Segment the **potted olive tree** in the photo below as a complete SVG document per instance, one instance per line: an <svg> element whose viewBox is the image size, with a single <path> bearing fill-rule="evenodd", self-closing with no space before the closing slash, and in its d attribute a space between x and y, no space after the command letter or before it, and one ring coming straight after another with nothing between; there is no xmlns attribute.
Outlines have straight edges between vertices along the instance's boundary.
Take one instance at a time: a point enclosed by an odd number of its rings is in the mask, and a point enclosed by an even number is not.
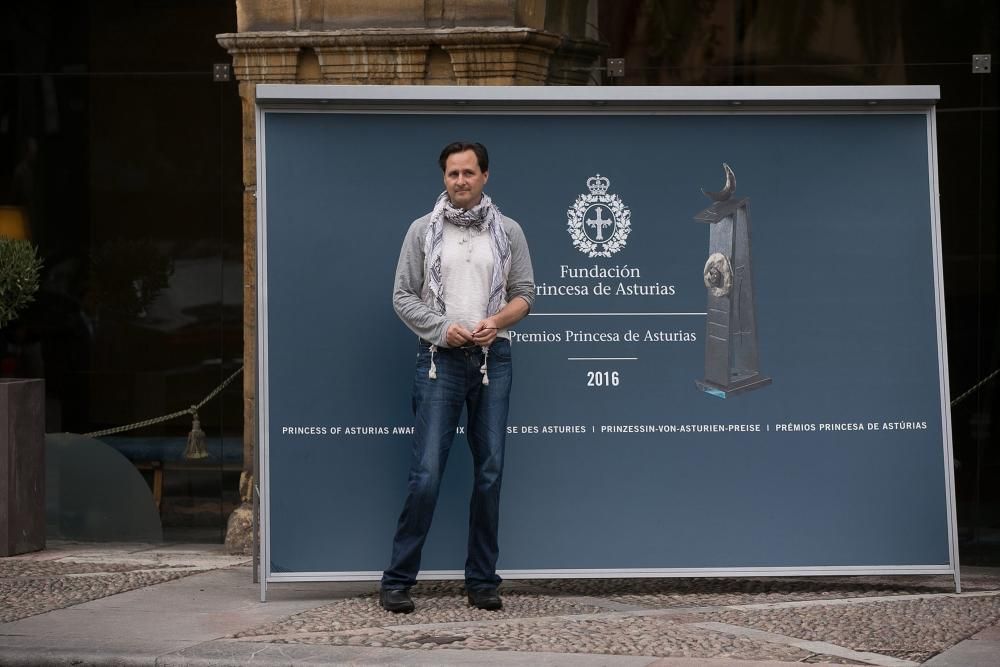
<svg viewBox="0 0 1000 667"><path fill-rule="evenodd" d="M38 550L45 548L45 535L44 380L6 377L15 367L4 364L0 368L0 557ZM7 328L33 299L38 288L41 263L34 247L26 240L0 237L0 332ZM0 349L0 357L5 358L6 349Z"/></svg>

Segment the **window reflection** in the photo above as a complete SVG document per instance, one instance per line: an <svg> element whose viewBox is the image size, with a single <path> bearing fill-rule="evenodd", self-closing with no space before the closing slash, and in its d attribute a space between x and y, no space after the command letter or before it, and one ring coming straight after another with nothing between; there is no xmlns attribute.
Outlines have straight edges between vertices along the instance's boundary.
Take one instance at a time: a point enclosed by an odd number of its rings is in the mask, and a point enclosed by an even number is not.
<svg viewBox="0 0 1000 667"><path fill-rule="evenodd" d="M239 100L235 83L217 84L211 80L211 63L227 59L213 35L235 30L235 3L215 1L179 7L109 3L5 3L0 9L0 212L10 207L23 212L25 235L37 246L44 261L41 287L32 306L0 333L0 370L4 375L46 378L46 431L83 433L130 424L180 410L200 401L242 364L242 233ZM192 419L182 418L106 438L94 445L131 465L161 502L156 512L165 538L222 542L227 516L237 502L242 449L242 408L241 383L234 383L199 412L208 455L194 466L182 456ZM182 25L197 25L202 34L177 34L179 23L162 20L164 12L186 14ZM116 520L93 533L94 538L114 539ZM172 43L171 48L149 49L149 42ZM101 495L95 487L89 493L95 504ZM118 522L119 540L128 526Z"/></svg>

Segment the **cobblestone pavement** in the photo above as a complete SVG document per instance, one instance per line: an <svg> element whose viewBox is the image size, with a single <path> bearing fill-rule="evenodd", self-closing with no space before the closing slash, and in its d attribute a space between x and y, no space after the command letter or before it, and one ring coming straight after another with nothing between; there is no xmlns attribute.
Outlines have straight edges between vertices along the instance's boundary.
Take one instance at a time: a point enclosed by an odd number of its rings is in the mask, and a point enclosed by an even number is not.
<svg viewBox="0 0 1000 667"><path fill-rule="evenodd" d="M983 629L1000 626L1000 569L970 569L963 575L963 594L955 596L951 576L783 578L586 579L509 581L503 585L504 609L495 613L468 607L461 582L423 582L412 590L418 611L405 615L390 614L379 608L375 583L328 588L308 610L251 628L258 620L224 631L222 641L250 647L302 645L413 650L434 662L431 651L467 650L671 658L694 658L908 667L917 665ZM40 553L0 560L0 622L10 621L214 569L240 565L240 578L251 576L246 557L225 556L219 548L154 547L139 545L55 545Z"/></svg>
<svg viewBox="0 0 1000 667"><path fill-rule="evenodd" d="M411 615L394 615L381 610L374 592L318 607L275 623L233 635L241 641L436 650L466 649L699 658L721 658L898 666L915 665L1000 620L1000 575L966 578L963 595L955 596L951 577L874 577L791 579L542 580L504 583L504 610L490 613L468 607L460 582L423 582L411 590L418 609Z"/></svg>
<svg viewBox="0 0 1000 667"><path fill-rule="evenodd" d="M227 556L220 552L207 554L202 550L189 552L145 545L102 545L89 550L72 543L55 543L42 552L0 559L0 624L120 593L169 581L207 570L246 562L248 558Z"/></svg>
<svg viewBox="0 0 1000 667"><path fill-rule="evenodd" d="M728 611L713 616L713 620L738 626L753 628L809 640L825 641L860 651L877 653L922 662L970 635L1000 620L1000 596L989 595L980 597L952 598L922 598L831 606L795 607L762 611Z"/></svg>

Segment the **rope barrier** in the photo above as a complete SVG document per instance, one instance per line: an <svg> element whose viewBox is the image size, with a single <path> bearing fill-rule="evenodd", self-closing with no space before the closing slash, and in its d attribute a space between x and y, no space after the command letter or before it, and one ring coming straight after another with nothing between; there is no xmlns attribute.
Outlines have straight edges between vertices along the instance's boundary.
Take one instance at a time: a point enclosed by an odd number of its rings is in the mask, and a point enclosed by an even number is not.
<svg viewBox="0 0 1000 667"><path fill-rule="evenodd" d="M951 401L951 406L953 407L991 380L1000 373L1000 368L998 368L989 375L958 397Z"/></svg>
<svg viewBox="0 0 1000 667"><path fill-rule="evenodd" d="M84 434L89 437L97 438L108 435L113 435L165 422L186 415L192 415L197 426L198 417L197 411L214 398L244 370L241 366L202 400L197 404L185 409L163 416L145 420L126 425Z"/></svg>

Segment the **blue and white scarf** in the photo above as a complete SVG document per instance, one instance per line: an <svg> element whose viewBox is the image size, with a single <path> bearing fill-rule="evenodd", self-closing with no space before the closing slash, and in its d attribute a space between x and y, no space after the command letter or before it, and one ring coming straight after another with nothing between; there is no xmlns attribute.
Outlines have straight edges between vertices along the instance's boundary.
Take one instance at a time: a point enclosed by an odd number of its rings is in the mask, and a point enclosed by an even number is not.
<svg viewBox="0 0 1000 667"><path fill-rule="evenodd" d="M486 316L492 316L499 312L506 293L506 279L510 269L511 259L510 243L502 225L502 214L485 192L479 204L467 210L452 206L446 190L439 195L432 211L424 242L425 270L425 287L431 298L431 306L436 312L445 313L445 308L441 261L443 244L444 223L448 222L463 227L474 227L480 231L487 230L491 236L493 263L489 297Z"/></svg>
<svg viewBox="0 0 1000 667"><path fill-rule="evenodd" d="M479 204L468 210L452 206L447 190L439 195L432 211L424 242L425 272L426 277L424 298L435 311L443 314L445 310L442 264L444 222L464 227L474 227L480 231L486 230L490 233L493 261L490 290L486 316L492 316L499 312L506 293L506 280L510 269L511 259L510 243L502 224L502 214L485 192ZM488 346L483 346L484 360L480 370L483 375L482 384L489 385L487 368ZM434 357L437 347L431 344L431 366L428 374L431 379L437 379Z"/></svg>

